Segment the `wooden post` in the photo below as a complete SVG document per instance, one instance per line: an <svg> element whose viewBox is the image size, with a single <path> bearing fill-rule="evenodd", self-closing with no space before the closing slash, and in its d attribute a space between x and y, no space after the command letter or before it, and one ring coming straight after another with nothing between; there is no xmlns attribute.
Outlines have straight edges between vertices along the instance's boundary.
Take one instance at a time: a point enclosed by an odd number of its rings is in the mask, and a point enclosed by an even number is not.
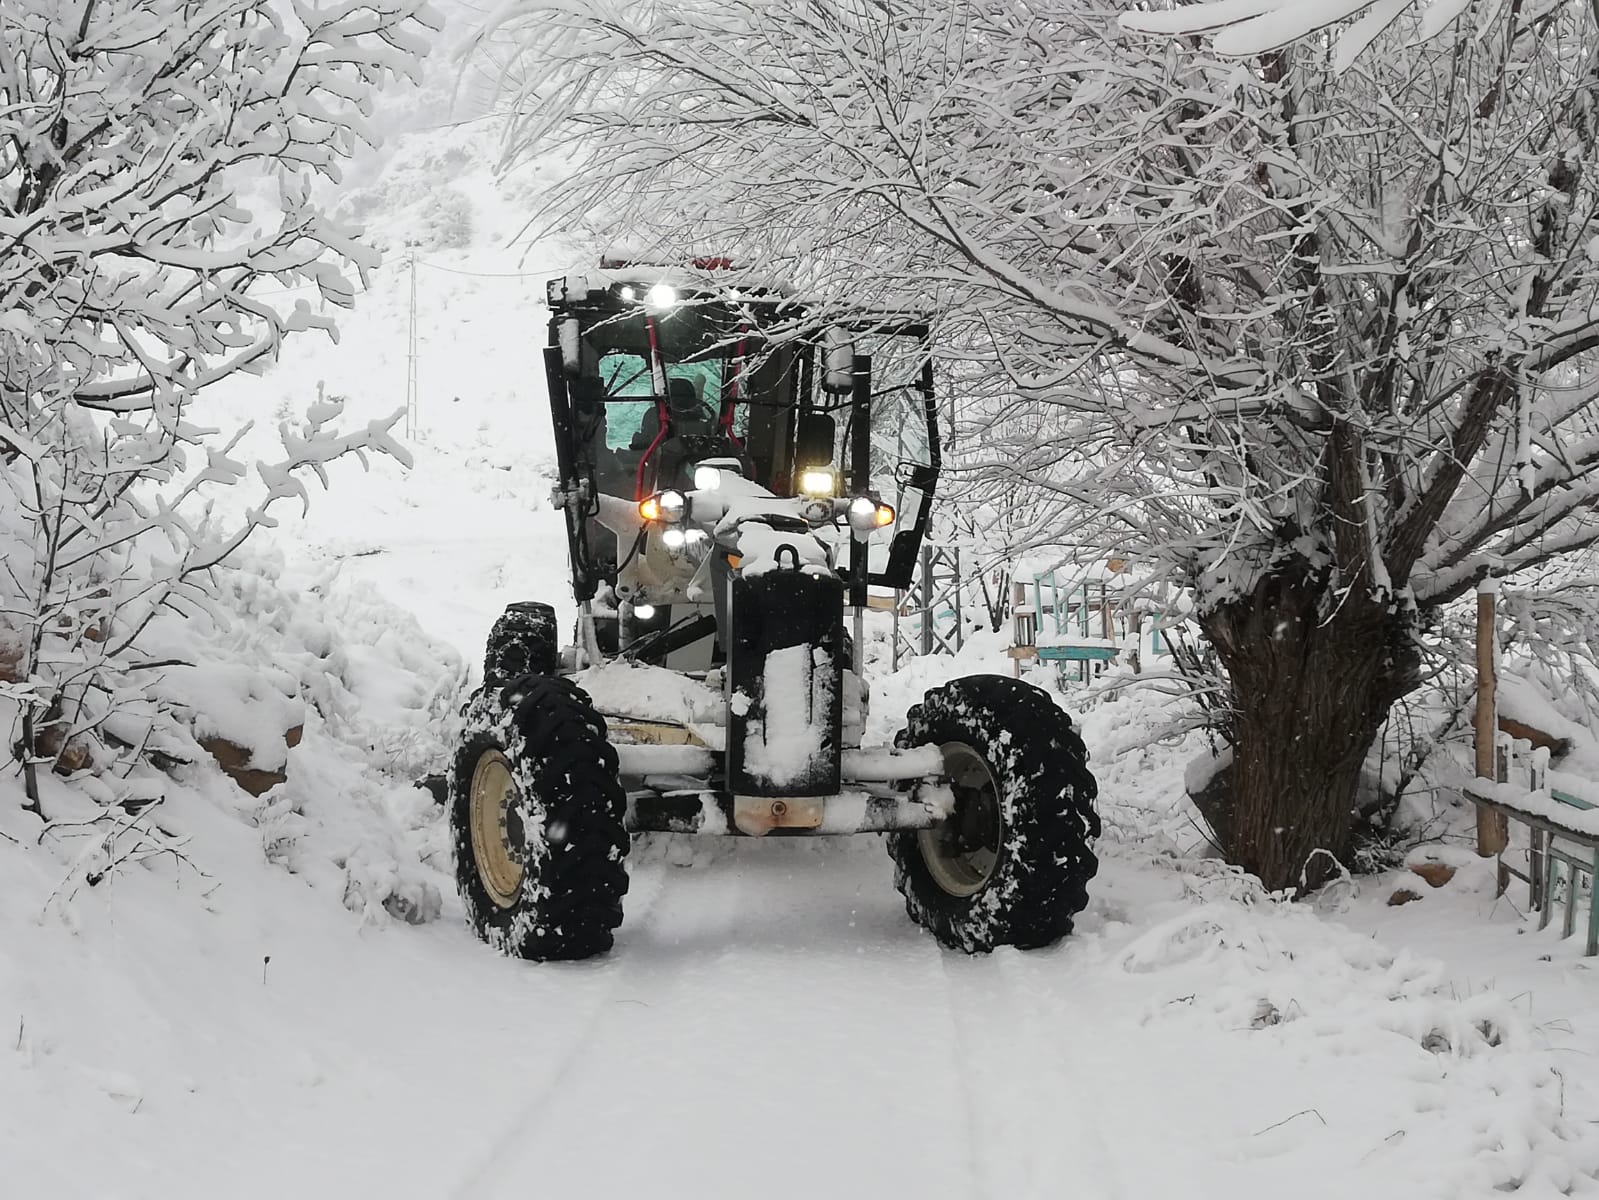
<svg viewBox="0 0 1599 1200"><path fill-rule="evenodd" d="M1495 614L1498 579L1483 579L1478 585L1476 648L1477 692L1474 725L1475 770L1478 778L1497 782L1501 778L1496 753L1497 724L1496 709L1496 643ZM1485 857L1500 854L1508 844L1508 823L1505 817L1484 806L1477 806L1477 853Z"/></svg>
<svg viewBox="0 0 1599 1200"><path fill-rule="evenodd" d="M1023 610L1026 604L1026 584L1013 577L1012 613L1013 621L1013 648L1018 650L1026 643L1037 645L1036 631L1031 639L1025 638L1025 623ZM1020 654L1013 654L1013 676L1019 679L1022 673Z"/></svg>
<svg viewBox="0 0 1599 1200"><path fill-rule="evenodd" d="M1114 641L1112 603L1109 598L1108 591L1108 584L1101 583L1100 610L1102 637L1107 641ZM1110 663L1103 661L1095 663L1095 669L1102 673L1108 669Z"/></svg>

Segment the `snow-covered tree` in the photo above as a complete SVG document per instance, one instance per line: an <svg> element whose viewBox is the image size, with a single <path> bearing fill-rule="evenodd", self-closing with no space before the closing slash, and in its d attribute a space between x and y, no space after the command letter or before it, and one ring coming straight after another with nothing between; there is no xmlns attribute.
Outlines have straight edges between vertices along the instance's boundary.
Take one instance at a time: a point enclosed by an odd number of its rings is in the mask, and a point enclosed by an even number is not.
<svg viewBox="0 0 1599 1200"><path fill-rule="evenodd" d="M1471 0L1203 0L1167 8L1144 8L1121 13L1120 20L1125 29L1174 35L1209 34L1212 47L1220 54L1248 58L1281 48L1311 33L1338 27L1333 41L1335 69L1342 69L1361 55L1403 16L1416 15L1415 34L1423 38L1438 36L1451 27L1471 5ZM1504 3L1508 2L1519 16L1525 0L1502 0L1498 3L1481 5L1473 15L1480 23L1499 21ZM1599 0L1587 0L1598 21Z"/></svg>
<svg viewBox="0 0 1599 1200"><path fill-rule="evenodd" d="M621 230L670 254L710 248L793 269L807 288L857 301L917 302L938 309L943 344L987 362L987 382L962 399L966 412L1004 419L964 449L994 480L1027 480L1058 498L1056 537L1138 559L1193 589L1199 620L1231 678L1234 766L1206 812L1229 856L1276 887L1314 881L1349 844L1359 769L1387 712L1418 681L1418 635L1433 614L1479 582L1583 549L1599 539L1599 234L1594 150L1599 131L1599 34L1587 0L1477 8L1440 35L1416 40L1415 15L1400 15L1354 63L1337 62L1327 34L1239 62L1195 42L1126 32L1106 6L1000 0L728 0L723 4L520 1L483 35L510 58L511 161L557 152L568 157L547 216L613 238Z"/></svg>
<svg viewBox="0 0 1599 1200"><path fill-rule="evenodd" d="M392 78L414 77L430 25L416 0L73 0L6 0L0 7L0 556L1 686L20 711L18 750L37 806L36 765L68 770L92 765L92 749L66 750L122 700L140 691L139 633L160 608L204 606L209 571L261 524L272 501L306 494L297 472L364 449L403 454L382 423L342 435L333 427L340 405L312 402L303 426L283 428L284 458L257 468L263 496L239 524L220 525L201 506L208 489L242 480L248 467L233 457L240 433L220 438L196 419L196 395L234 372L264 370L289 334L335 328L309 301L347 307L354 293L347 271L366 272L376 259L316 198L363 140L373 91Z"/></svg>

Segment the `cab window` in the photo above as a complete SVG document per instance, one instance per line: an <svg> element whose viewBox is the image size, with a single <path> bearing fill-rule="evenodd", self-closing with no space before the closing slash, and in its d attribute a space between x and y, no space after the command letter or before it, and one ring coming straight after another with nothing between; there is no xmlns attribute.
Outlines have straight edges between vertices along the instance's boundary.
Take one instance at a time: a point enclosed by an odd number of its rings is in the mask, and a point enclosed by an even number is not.
<svg viewBox="0 0 1599 1200"><path fill-rule="evenodd" d="M612 450L627 449L641 429L647 415L654 407L648 361L641 356L621 351L607 351L600 359L599 371L605 401L606 447ZM623 398L637 396L643 399L631 400Z"/></svg>

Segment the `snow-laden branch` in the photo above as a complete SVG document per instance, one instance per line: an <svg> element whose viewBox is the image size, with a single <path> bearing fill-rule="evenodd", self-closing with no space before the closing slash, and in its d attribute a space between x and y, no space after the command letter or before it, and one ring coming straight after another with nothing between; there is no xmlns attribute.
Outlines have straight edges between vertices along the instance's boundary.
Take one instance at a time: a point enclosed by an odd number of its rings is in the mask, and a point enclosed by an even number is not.
<svg viewBox="0 0 1599 1200"><path fill-rule="evenodd" d="M294 4L292 18L263 0L230 0L198 7L175 0L121 0L87 6L65 19L62 6L42 0L17 0L0 13L0 309L26 318L39 355L89 403L118 413L154 408L167 396L194 391L237 369L260 369L292 332L333 327L304 305L281 310L247 294L255 280L270 279L280 290L311 282L324 302L347 307L353 290L344 272L366 273L377 261L348 228L311 203L311 177L337 181L340 165L369 134L365 121L369 89L391 78L414 78L425 43L415 0ZM0 362L0 385L24 391L30 376L14 362Z"/></svg>
<svg viewBox="0 0 1599 1200"><path fill-rule="evenodd" d="M896 6L814 1L584 6L521 0L502 9L487 36L507 58L512 162L556 148L571 159L542 216L607 244L621 233L663 257L713 251L791 274L801 287L840 306L868 303L935 309L941 344L955 357L988 364L955 380L963 436L952 441L958 469L1059 500L1029 539L1092 538L1218 588L1204 603L1223 603L1291 557L1379 594L1412 586L1432 600L1447 555L1485 550L1494 538L1542 531L1559 547L1582 506L1526 505L1498 529L1520 488L1545 486L1551 462L1524 436L1525 453L1497 457L1505 433L1535 411L1555 422L1538 436L1569 445L1589 412L1549 403L1551 379L1587 370L1599 348L1599 195L1594 174L1595 44L1585 3L1505 10L1491 26L1437 31L1389 5L1367 53L1344 64L1325 35L1240 62L1203 45L1154 41L1120 31L1097 10L1019 10L995 0ZM1585 495L1593 464L1577 456L1559 486ZM1128 21L1167 18L1126 5Z"/></svg>
<svg viewBox="0 0 1599 1200"><path fill-rule="evenodd" d="M319 401L299 428L282 428L282 460L257 466L262 495L240 520L228 525L213 514L212 492L245 481L250 465L236 456L244 430L223 438L189 418L203 390L237 372L266 370L292 333L337 333L325 306L347 307L377 256L318 199L318 185L337 183L343 162L368 141L372 93L390 81L415 79L431 22L418 0L101 0L68 6L45 0L6 0L0 12L0 641L22 648L7 665L7 696L20 702L20 727L5 743L16 748L32 810L39 813L38 767L65 773L92 769L115 710L139 689L127 681L153 658L136 647L159 612L207 612L213 572L258 529L275 524L274 505L306 497L305 474L327 481L326 464L346 455L408 457L392 436L393 418L350 432L335 427L343 405ZM313 285L322 306L272 299L305 284Z"/></svg>

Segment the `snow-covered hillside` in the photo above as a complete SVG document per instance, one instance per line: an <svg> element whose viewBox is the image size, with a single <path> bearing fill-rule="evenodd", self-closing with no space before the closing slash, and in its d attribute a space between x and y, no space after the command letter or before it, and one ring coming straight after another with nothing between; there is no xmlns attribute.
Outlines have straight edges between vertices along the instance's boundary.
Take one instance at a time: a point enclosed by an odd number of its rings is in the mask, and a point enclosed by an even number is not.
<svg viewBox="0 0 1599 1200"><path fill-rule="evenodd" d="M611 956L568 966L501 959L473 939L452 892L442 815L415 779L443 766L489 624L508 601L543 598L571 616L542 382L543 278L576 265L562 246L513 247L537 180L493 181L491 128L452 125L442 76L426 102L408 101L389 149L354 179L344 202L370 220L389 257L334 344L301 341L263 379L234 382L207 399L211 424L259 417L256 445L322 389L363 422L394 411L405 400L414 251L419 399L414 466L339 464L306 515L260 537L222 579L231 623L161 626L157 650L201 665L170 670L163 685L239 740L262 711L304 736L285 756L287 781L256 799L203 756L106 797L50 780L44 836L8 774L0 782L0 1195L19 1198L590 1197L1253 1198L1599 1195L1598 978L1576 944L1535 930L1493 886L1491 865L1448 851L1459 872L1436 891L1403 871L1331 887L1316 901L1289 906L1204 855L1181 784L1193 746L1151 745L1159 698L1132 695L1078 712L1102 790L1102 869L1076 935L1050 950L969 958L943 950L907 920L880 841L651 841L636 848L626 918ZM999 640L975 638L960 659L924 660L874 680L873 731L887 737L922 690L958 673L1011 670ZM127 814L112 829L75 825L108 802ZM1403 882L1421 901L1385 904Z"/></svg>

